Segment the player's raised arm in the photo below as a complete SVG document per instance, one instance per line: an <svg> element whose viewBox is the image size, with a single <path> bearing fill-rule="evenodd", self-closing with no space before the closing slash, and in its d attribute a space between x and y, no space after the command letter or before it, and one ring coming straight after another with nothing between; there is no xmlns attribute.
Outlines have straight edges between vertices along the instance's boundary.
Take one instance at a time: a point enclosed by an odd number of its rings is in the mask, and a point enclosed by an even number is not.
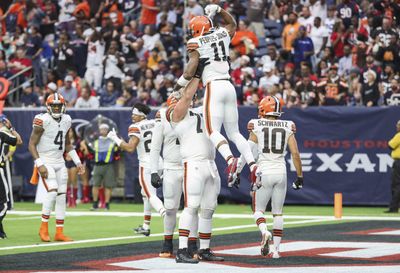
<svg viewBox="0 0 400 273"><path fill-rule="evenodd" d="M295 168L296 169L297 177L296 181L293 184L293 188L297 190L297 189L301 189L303 186L303 177L302 166L299 152L297 142L293 133L289 138L288 141L288 146L292 156L292 160Z"/></svg>
<svg viewBox="0 0 400 273"><path fill-rule="evenodd" d="M136 149L139 143L140 139L134 135L130 136L129 142L125 142L124 139L118 137L117 133L116 133L115 129L112 129L107 135L107 137L114 141L115 144L123 151L130 152L128 153L132 153L137 150Z"/></svg>
<svg viewBox="0 0 400 273"><path fill-rule="evenodd" d="M229 34L231 38L233 37L236 31L237 25L236 21L232 15L230 13L223 9L219 6L214 4L210 4L205 7L205 13L212 19L215 15L216 14L220 14L220 15L224 21L225 25L224 27L227 29Z"/></svg>
<svg viewBox="0 0 400 273"><path fill-rule="evenodd" d="M178 80L174 88L175 92L186 86L193 77L195 73L198 66L199 60L199 55L198 51L194 50L188 50L189 56L189 60L186 68L183 74Z"/></svg>
<svg viewBox="0 0 400 273"><path fill-rule="evenodd" d="M180 121L185 117L190 106L192 102L193 97L196 92L197 91L200 80L199 78L195 77L189 83L183 90L181 98L173 108L173 110L167 111L167 115L170 115L170 119L171 121L176 123Z"/></svg>

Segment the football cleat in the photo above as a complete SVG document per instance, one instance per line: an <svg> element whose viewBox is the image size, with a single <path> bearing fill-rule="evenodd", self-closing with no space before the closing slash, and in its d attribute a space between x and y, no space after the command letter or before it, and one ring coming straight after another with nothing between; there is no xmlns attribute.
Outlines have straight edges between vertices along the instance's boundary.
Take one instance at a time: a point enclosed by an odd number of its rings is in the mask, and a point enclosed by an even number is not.
<svg viewBox="0 0 400 273"><path fill-rule="evenodd" d="M197 241L189 241L188 244L188 252L191 257L195 259L198 259L198 252Z"/></svg>
<svg viewBox="0 0 400 273"><path fill-rule="evenodd" d="M198 252L199 260L208 261L224 261L224 258L219 256L217 256L212 252L210 248L206 248L208 249L200 249Z"/></svg>
<svg viewBox="0 0 400 273"><path fill-rule="evenodd" d="M238 160L239 162L238 158L233 158L232 162L230 163L226 169L226 172L228 176L228 185L234 181L235 181L237 176ZM230 187L232 187L231 185Z"/></svg>
<svg viewBox="0 0 400 273"><path fill-rule="evenodd" d="M270 243L271 237L272 237L270 232L269 231L265 231L267 232L262 236L261 247L261 255L264 256L268 256L270 249L269 245Z"/></svg>
<svg viewBox="0 0 400 273"><path fill-rule="evenodd" d="M169 258L172 257L173 253L173 245L172 240L165 240L163 244L163 248L159 255L159 257L165 258Z"/></svg>
<svg viewBox="0 0 400 273"><path fill-rule="evenodd" d="M41 241L46 242L50 242L50 237L48 231L48 222L42 222L40 227L39 234Z"/></svg>
<svg viewBox="0 0 400 273"><path fill-rule="evenodd" d="M0 232L0 239L6 239L7 237L6 233L4 232Z"/></svg>
<svg viewBox="0 0 400 273"><path fill-rule="evenodd" d="M175 259L177 263L186 263L195 264L199 263L199 260L197 259L192 258L189 254L187 248L182 248L184 249L178 249L177 254Z"/></svg>
<svg viewBox="0 0 400 273"><path fill-rule="evenodd" d="M56 227L56 233L54 239L54 241L59 241L68 242L73 241L70 237L66 236L63 232L63 227Z"/></svg>
<svg viewBox="0 0 400 273"><path fill-rule="evenodd" d="M274 251L272 254L272 258L275 259L279 259L280 257L280 255L278 251Z"/></svg>
<svg viewBox="0 0 400 273"><path fill-rule="evenodd" d="M143 234L145 236L149 236L150 234L150 229L146 229L142 227L144 226L140 225L136 228L134 228L134 232L139 234Z"/></svg>

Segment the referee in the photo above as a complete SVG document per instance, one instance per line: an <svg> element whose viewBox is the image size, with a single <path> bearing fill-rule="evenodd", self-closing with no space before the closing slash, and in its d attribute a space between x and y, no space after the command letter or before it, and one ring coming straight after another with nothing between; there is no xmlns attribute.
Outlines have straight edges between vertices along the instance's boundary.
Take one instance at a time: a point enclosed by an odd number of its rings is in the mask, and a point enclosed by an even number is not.
<svg viewBox="0 0 400 273"><path fill-rule="evenodd" d="M392 169L392 183L391 187L392 191L392 198L391 202L387 211L384 212L389 213L397 213L399 209L400 197L400 120L399 120L396 125L397 131L395 135L388 143L389 147L392 149L391 156L394 160L394 161Z"/></svg>
<svg viewBox="0 0 400 273"><path fill-rule="evenodd" d="M0 131L0 239L5 239L6 235L3 228L2 221L6 215L7 207L7 202L9 201L8 194L10 190L8 186L7 180L4 175L4 144L8 144L13 146L22 144L22 140L19 134L15 130L12 126L10 121L4 115L0 115L0 129L4 126L8 129L10 133L4 131Z"/></svg>

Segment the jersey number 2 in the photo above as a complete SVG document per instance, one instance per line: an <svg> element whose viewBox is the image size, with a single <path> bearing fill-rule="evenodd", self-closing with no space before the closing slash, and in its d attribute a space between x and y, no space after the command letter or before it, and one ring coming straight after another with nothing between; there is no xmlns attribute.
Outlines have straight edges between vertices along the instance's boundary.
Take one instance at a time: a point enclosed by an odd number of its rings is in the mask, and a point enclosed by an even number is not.
<svg viewBox="0 0 400 273"><path fill-rule="evenodd" d="M151 143L152 135L152 131L146 131L143 136L145 138L149 135L150 135L150 139L146 140L144 143L145 152L148 153L150 152L150 147L149 147Z"/></svg>
<svg viewBox="0 0 400 273"><path fill-rule="evenodd" d="M218 44L216 43L212 43L211 46L214 50L214 60L217 61L221 61L221 59L219 55L219 51L218 46L220 47L222 51L222 61L226 61L227 59L226 51L224 42L222 41L221 40Z"/></svg>
<svg viewBox="0 0 400 273"><path fill-rule="evenodd" d="M284 146L286 134L285 130L281 128L273 128L271 131L272 136L271 139L271 144L270 146L269 139L270 128L263 128L264 136L264 147L262 151L264 153L270 153L272 150L272 153L278 154L282 154L284 150ZM277 134L280 133L281 135L281 142L278 150L277 146Z"/></svg>
<svg viewBox="0 0 400 273"><path fill-rule="evenodd" d="M63 133L62 131L58 131L58 132L54 140L54 144L59 145L59 150L62 150L63 148Z"/></svg>

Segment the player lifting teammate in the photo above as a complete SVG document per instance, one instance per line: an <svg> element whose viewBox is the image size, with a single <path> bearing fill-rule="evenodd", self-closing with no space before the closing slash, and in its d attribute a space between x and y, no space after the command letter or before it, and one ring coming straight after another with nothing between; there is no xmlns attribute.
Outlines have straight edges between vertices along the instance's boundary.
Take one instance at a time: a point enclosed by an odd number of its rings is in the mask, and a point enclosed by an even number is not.
<svg viewBox="0 0 400 273"><path fill-rule="evenodd" d="M157 197L156 190L151 183L150 158L150 148L153 131L155 124L155 120L150 120L146 118L151 111L149 107L140 103L134 105L132 112L132 123L128 130L129 141L128 143L117 136L115 130L110 131L107 136L111 139L124 151L132 153L137 149L139 164L139 181L142 189L141 192L143 197L144 207L144 224L135 229L135 232L140 233L146 236L150 236L151 206L163 217L165 213L164 207L160 199Z"/></svg>
<svg viewBox="0 0 400 273"><path fill-rule="evenodd" d="M206 87L204 102L203 113L206 133L214 145L228 163L228 182L231 182L234 178L238 160L233 156L228 143L224 136L220 133L222 123L229 139L234 142L236 146L245 159L249 166L252 173L256 173L257 168L250 148L244 137L240 134L238 126L238 114L236 96L236 91L230 80L229 49L230 42L236 31L236 23L232 15L217 5L212 4L205 7L205 13L209 16L197 16L192 19L189 24L189 31L192 38L188 41L187 46L189 57L189 61L186 69L178 81L175 90L178 90L187 84L194 74L199 60L204 58L210 60L210 65L204 68L202 76L202 80ZM219 13L225 23L224 27L213 28L212 18Z"/></svg>
<svg viewBox="0 0 400 273"><path fill-rule="evenodd" d="M36 115L33 121L33 129L29 143L29 150L35 161L35 166L46 189L47 194L42 206L42 221L39 233L41 240L45 242L49 242L50 238L48 230L48 221L55 202L56 226L56 233L54 239L56 241L71 241L71 238L64 235L63 230L66 209L67 171L64 158L64 152L68 153L78 169L78 174L83 174L85 170L75 150L66 136L71 126L71 117L65 113L65 100L60 94L56 93L49 96L46 101L47 113L40 114Z"/></svg>
<svg viewBox="0 0 400 273"><path fill-rule="evenodd" d="M278 98L274 96L266 96L259 104L258 119L253 119L249 121L248 128L250 135L248 140L254 155L257 159L257 164L262 173L261 180L254 185L252 195L252 206L254 218L262 234L261 249L261 254L265 256L271 253L273 258L279 258L279 247L283 233L283 220L282 211L286 193L287 182L285 156L286 147L288 146L292 156L293 163L295 167L297 175L297 179L293 184L293 188L297 190L303 187L302 167L297 144L294 134L295 126L293 122L288 120L277 120L281 115L281 104ZM269 250L269 241L271 238L271 233L267 230L266 223L264 216L265 208L271 198L273 221L273 241L274 247ZM242 166L238 166L239 173Z"/></svg>

